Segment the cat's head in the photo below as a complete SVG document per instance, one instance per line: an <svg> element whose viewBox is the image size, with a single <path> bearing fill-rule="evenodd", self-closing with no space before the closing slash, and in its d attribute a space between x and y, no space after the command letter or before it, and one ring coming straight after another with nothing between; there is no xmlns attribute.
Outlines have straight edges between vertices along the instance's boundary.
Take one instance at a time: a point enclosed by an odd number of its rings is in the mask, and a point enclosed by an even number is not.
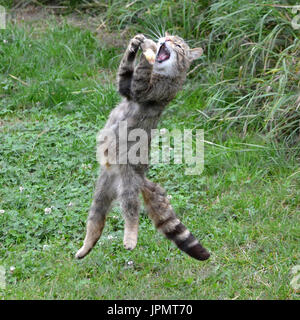
<svg viewBox="0 0 300 320"><path fill-rule="evenodd" d="M166 33L164 37L159 39L157 44L157 48L156 57L154 65L154 71L157 73L172 77L173 76L175 77L181 75L182 73L186 73L192 61L199 58L203 52L202 48L189 49L189 47L183 39L177 36L173 36Z"/></svg>

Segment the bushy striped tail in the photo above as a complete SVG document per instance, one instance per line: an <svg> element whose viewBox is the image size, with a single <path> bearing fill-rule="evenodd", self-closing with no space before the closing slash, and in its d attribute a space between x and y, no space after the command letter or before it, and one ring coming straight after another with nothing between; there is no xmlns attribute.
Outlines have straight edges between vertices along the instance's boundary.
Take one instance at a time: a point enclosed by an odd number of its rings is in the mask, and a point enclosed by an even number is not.
<svg viewBox="0 0 300 320"><path fill-rule="evenodd" d="M210 256L209 252L204 248L192 234L180 221L176 216L174 211L167 198L165 190L158 185L146 179L145 178L142 193L147 211L149 216L154 223L157 229L165 235L169 239L175 243L178 248L190 256L198 260L207 260Z"/></svg>

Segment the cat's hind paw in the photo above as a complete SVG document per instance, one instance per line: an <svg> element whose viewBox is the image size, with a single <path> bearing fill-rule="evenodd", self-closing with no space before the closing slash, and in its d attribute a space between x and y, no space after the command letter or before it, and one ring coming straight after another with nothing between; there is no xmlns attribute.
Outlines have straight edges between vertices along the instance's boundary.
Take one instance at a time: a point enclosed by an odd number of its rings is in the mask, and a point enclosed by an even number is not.
<svg viewBox="0 0 300 320"><path fill-rule="evenodd" d="M132 250L136 247L137 243L137 239L130 238L124 239L123 245L124 243L124 248L127 250Z"/></svg>
<svg viewBox="0 0 300 320"><path fill-rule="evenodd" d="M80 248L75 255L76 260L77 259L81 259L85 257L90 251L92 249L87 248L84 246Z"/></svg>

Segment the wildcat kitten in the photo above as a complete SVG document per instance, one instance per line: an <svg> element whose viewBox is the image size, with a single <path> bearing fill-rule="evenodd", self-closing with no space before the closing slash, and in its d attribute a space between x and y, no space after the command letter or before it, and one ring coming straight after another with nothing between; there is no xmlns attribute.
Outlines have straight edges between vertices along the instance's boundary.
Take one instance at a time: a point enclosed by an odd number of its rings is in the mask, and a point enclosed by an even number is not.
<svg viewBox="0 0 300 320"><path fill-rule="evenodd" d="M156 128L159 119L165 107L182 87L185 80L187 71L192 61L200 57L202 53L202 48L190 49L183 39L166 34L157 44L141 35L137 35L131 40L119 66L118 77L118 89L123 98L121 102L111 113L105 126L98 136L98 151L104 146L100 134L106 130L112 130L117 138L119 138L120 121L127 121L128 132L139 127L147 132L149 147L151 142L151 129ZM83 246L76 254L76 258L83 258L89 253L100 237L105 224L105 219L113 200L119 199L125 220L124 241L124 247L129 250L134 249L137 243L139 216L139 193L142 192L146 208L157 229L176 244L178 248L194 258L200 260L205 260L209 258L210 254L195 238L179 220L176 216L167 198L164 190L158 185L146 179L145 174L148 167L144 164L119 164L122 156L118 146L115 145L119 163L115 164L110 160L108 151L111 141L105 141L108 148L104 153L104 159L100 159L101 173L98 179L94 196L87 220L87 231ZM151 48L156 54L154 65L148 61L145 56L141 55L139 63L135 66L135 60L139 47L144 53Z"/></svg>

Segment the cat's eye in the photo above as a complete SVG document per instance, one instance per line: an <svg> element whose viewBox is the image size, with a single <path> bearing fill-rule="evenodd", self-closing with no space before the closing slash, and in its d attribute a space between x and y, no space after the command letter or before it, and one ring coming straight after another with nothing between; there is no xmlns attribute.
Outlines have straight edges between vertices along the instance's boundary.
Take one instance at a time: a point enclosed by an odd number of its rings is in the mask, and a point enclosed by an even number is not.
<svg viewBox="0 0 300 320"><path fill-rule="evenodd" d="M175 44L177 47L182 48L179 44Z"/></svg>

